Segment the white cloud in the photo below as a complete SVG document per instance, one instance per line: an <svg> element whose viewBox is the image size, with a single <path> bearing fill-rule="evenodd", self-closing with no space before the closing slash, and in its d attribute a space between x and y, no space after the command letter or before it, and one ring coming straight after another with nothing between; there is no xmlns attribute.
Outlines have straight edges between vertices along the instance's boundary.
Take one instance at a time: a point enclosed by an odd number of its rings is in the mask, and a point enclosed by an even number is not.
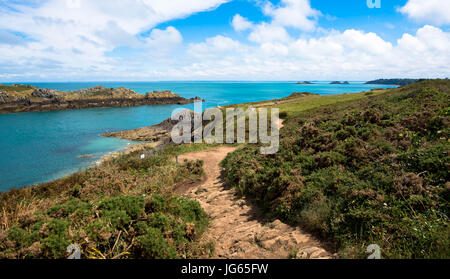
<svg viewBox="0 0 450 279"><path fill-rule="evenodd" d="M281 5L275 6L270 2L267 3L263 10L265 14L271 16L273 19L272 23L277 25L296 28L305 31L313 31L317 24L317 20L321 13L321 12L312 8L309 0L281 0Z"/></svg>
<svg viewBox="0 0 450 279"><path fill-rule="evenodd" d="M385 41L374 33L364 33L358 30L350 29L352 30L347 30L343 33L331 38L344 47L349 50L355 50L362 51L366 53L380 55L384 55L392 50L392 44Z"/></svg>
<svg viewBox="0 0 450 279"><path fill-rule="evenodd" d="M183 39L182 36L179 31L175 28L171 26L170 26L165 29L166 30L157 29L153 29L151 32L150 36L147 40L148 45L152 47L161 48L168 48L181 44Z"/></svg>
<svg viewBox="0 0 450 279"><path fill-rule="evenodd" d="M408 15L408 17L421 22L430 23L438 25L450 24L450 1L446 0L408 0L405 6L398 9L401 13Z"/></svg>
<svg viewBox="0 0 450 279"><path fill-rule="evenodd" d="M289 55L289 48L288 46L281 43L273 42L266 42L261 45L261 49L264 54L271 56L285 56Z"/></svg>
<svg viewBox="0 0 450 279"><path fill-rule="evenodd" d="M445 32L438 28L428 25L418 30L416 36L413 36L409 34L404 34L401 39L398 40L398 45L401 50L407 53L417 53L415 54L430 52L432 53L427 53L427 57L433 57L437 54L448 52L450 45L450 33ZM443 58L450 56L448 55L444 55Z"/></svg>
<svg viewBox="0 0 450 279"><path fill-rule="evenodd" d="M0 61L3 65L23 63L24 67L31 70L32 65L37 65L46 59L57 61L61 68L72 74L77 69L81 71L101 69L102 70L113 69L115 61L106 54L121 46L146 49L146 48L166 50L178 45L182 39L181 35L173 26L163 30L154 29L146 38L140 34L150 30L158 24L174 19L185 17L194 13L212 9L230 0L198 0L194 1L176 0L98 0L94 1L84 0L37 0L35 1L14 1L2 3L0 10L0 36L16 43L13 47L0 44ZM33 40L26 45L18 45L22 38L10 36L16 33L24 34L27 38ZM45 69L38 70L41 74Z"/></svg>
<svg viewBox="0 0 450 279"><path fill-rule="evenodd" d="M432 26L425 26L413 34L405 34L394 44L386 41L374 33L369 33L352 29L341 32L335 31L317 38L291 40L283 42L263 42L258 45L247 45L240 43L239 48L241 52L233 51L233 55L225 55L219 52L213 52L216 48L211 38L198 45L204 46L203 50L208 54L207 59L203 56L199 56L171 73L183 79L211 79L284 80L331 79L354 80L364 80L382 77L448 77L450 73L450 55L447 51L450 47L450 34Z"/></svg>
<svg viewBox="0 0 450 279"><path fill-rule="evenodd" d="M109 21L106 26L106 27L98 31L93 34L94 35L102 42L113 47L128 46L135 46L135 47L139 45L139 41L134 35L129 33L121 28L115 21Z"/></svg>
<svg viewBox="0 0 450 279"><path fill-rule="evenodd" d="M249 40L257 43L278 42L287 42L292 40L285 27L289 27L305 31L315 31L318 17L321 15L321 12L312 8L309 0L281 0L280 5L274 6L271 2L267 2L263 7L263 13L271 18L270 22L263 22L255 24L238 15L235 16L232 23L235 30L240 31L240 30L253 29L248 38Z"/></svg>
<svg viewBox="0 0 450 279"><path fill-rule="evenodd" d="M244 31L252 28L253 27L253 23L251 22L246 18L245 18L238 14L237 14L233 17L232 24L233 28L237 31Z"/></svg>
<svg viewBox="0 0 450 279"><path fill-rule="evenodd" d="M237 41L227 37L221 36L223 35L219 35L214 37L206 39L205 42L193 44L190 44L187 51L189 54L201 59L206 59L210 57L216 58L216 56L223 56L224 54L235 55L244 50L244 46L243 46Z"/></svg>
<svg viewBox="0 0 450 279"><path fill-rule="evenodd" d="M271 24L269 24L264 22L255 26L253 30L249 36L249 40L255 42L260 43L277 41L282 42L286 42L290 40L291 39L289 35L286 30L282 26Z"/></svg>

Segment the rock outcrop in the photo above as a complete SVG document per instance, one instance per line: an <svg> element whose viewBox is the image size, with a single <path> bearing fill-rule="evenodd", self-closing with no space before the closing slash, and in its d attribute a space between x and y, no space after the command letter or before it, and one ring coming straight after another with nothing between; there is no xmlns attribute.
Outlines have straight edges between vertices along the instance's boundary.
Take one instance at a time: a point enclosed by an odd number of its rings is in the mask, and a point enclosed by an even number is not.
<svg viewBox="0 0 450 279"><path fill-rule="evenodd" d="M171 98L176 97L180 97L179 95L174 93L169 90L163 91L156 91L156 90L152 92L147 92L146 94L146 98L156 98L167 97Z"/></svg>
<svg viewBox="0 0 450 279"><path fill-rule="evenodd" d="M7 93L0 90L0 103L4 103L6 102L5 98L7 97L6 94Z"/></svg>
<svg viewBox="0 0 450 279"><path fill-rule="evenodd" d="M108 89L103 86L95 86L95 87L84 89L73 91L73 93L80 94L88 94L90 93L104 91Z"/></svg>
<svg viewBox="0 0 450 279"><path fill-rule="evenodd" d="M123 139L135 141L158 142L162 142L166 143L171 141L171 133L174 126L181 120L185 117L189 117L189 113L192 122L190 127L194 127L194 117L200 117L200 115L190 110L186 109L174 117L174 121L171 117L158 124L150 126L139 128L133 130L129 130L102 134L102 136L109 137L115 137Z"/></svg>
<svg viewBox="0 0 450 279"><path fill-rule="evenodd" d="M297 97L310 96L314 95L319 96L319 94L312 93L308 92L295 92L290 95L287 97L282 99L296 98Z"/></svg>
<svg viewBox="0 0 450 279"><path fill-rule="evenodd" d="M5 91L1 90L0 93L0 104L5 104L13 102L25 102L26 100L26 98L22 96L18 95L15 95Z"/></svg>
<svg viewBox="0 0 450 279"><path fill-rule="evenodd" d="M41 89L25 85L15 85L11 86L1 86L0 101L0 113L63 110L102 107L125 107L160 104L186 104L201 101L199 97L188 99L182 97L170 91L156 91L142 95L130 89L121 87L116 89L100 86L68 92L49 89Z"/></svg>
<svg viewBox="0 0 450 279"><path fill-rule="evenodd" d="M56 98L61 95L55 90L47 89L35 89L32 94L32 96L38 98L51 99Z"/></svg>

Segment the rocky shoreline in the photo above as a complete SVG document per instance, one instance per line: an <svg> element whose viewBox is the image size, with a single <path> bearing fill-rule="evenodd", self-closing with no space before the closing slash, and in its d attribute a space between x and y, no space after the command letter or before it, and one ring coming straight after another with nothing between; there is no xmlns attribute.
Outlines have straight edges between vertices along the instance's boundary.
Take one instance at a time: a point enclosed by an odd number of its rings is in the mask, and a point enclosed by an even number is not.
<svg viewBox="0 0 450 279"><path fill-rule="evenodd" d="M140 128L129 130L115 132L102 134L101 136L108 137L114 137L127 140L152 142L165 141L170 140L171 132L172 128L177 122L173 121L169 118L158 124Z"/></svg>
<svg viewBox="0 0 450 279"><path fill-rule="evenodd" d="M170 145L174 145L171 136L172 129L180 120L172 120L172 116L157 124L153 125L130 130L121 131L102 134L103 137L113 137L136 142L142 142L130 145L123 150L106 154L106 155L96 163L102 165L105 162L124 154L124 155L135 153L139 155L149 156L161 150ZM196 114L192 111L187 109L177 114L180 116L173 118L176 119L191 113L191 118Z"/></svg>
<svg viewBox="0 0 450 279"><path fill-rule="evenodd" d="M165 98L151 99L145 98L123 99L122 98L116 99L97 99L81 100L61 101L63 102L55 101L33 102L17 102L4 104L0 104L0 113L8 113L29 112L46 111L65 110L106 107L130 107L147 105L168 104L185 104L192 103L201 99L188 99L179 97L177 98Z"/></svg>
<svg viewBox="0 0 450 279"><path fill-rule="evenodd" d="M44 111L67 110L106 107L130 107L147 105L168 104L186 104L204 100L198 97L188 99L180 96L169 91L158 91L148 92L145 96L129 89L123 88L114 89L101 86L69 92L65 92L48 89L40 89L26 85L15 85L11 86L0 86L0 114L11 113Z"/></svg>

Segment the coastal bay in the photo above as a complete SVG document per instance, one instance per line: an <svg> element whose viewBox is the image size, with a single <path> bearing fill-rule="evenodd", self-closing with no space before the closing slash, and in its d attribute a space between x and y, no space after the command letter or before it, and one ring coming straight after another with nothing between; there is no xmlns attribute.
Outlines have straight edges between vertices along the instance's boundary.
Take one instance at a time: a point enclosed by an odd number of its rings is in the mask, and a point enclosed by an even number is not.
<svg viewBox="0 0 450 279"><path fill-rule="evenodd" d="M0 182L0 191L54 180L89 167L108 153L119 151L136 142L124 139L101 137L102 134L127 130L158 124L169 117L174 109L179 108L193 109L193 104L162 104L131 107L91 108L80 110L71 110L21 113L0 114L0 167L1 171ZM92 87L101 84L107 88L116 88L125 87L145 96L146 92L156 90L161 91L170 90L188 99L199 96L207 101L203 103L204 108L276 99L288 96L294 92L307 91L322 95L332 95L342 93L353 93L387 87L383 85L366 85L361 82L348 85L333 86L326 82L316 82L312 85L298 85L292 82L156 82L149 83L138 82L87 82L83 83L29 83L33 86L61 91L74 91ZM92 155L84 158L78 157L87 154Z"/></svg>

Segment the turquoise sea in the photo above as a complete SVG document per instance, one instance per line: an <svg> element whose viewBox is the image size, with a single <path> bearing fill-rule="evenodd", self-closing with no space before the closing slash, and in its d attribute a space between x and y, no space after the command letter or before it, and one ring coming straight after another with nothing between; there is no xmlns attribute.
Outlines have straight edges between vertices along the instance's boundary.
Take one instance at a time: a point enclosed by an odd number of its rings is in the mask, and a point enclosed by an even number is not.
<svg viewBox="0 0 450 279"><path fill-rule="evenodd" d="M132 143L124 140L99 137L102 133L136 128L156 124L169 117L174 109L180 105L153 105L128 108L99 108L79 110L6 114L0 115L0 191L50 181L88 167L107 153L119 150ZM170 90L187 98L198 96L205 99L204 108L240 103L274 99L288 96L294 92L310 92L325 95L344 93L354 93L381 87L386 88L390 86L365 85L361 82L352 82L348 85L331 85L327 82L316 82L312 85L298 85L293 82L84 82L82 83L28 83L39 87L67 91L82 89L99 85L116 88L122 86L143 94L149 91L158 90ZM87 158L78 158L78 155L90 154L94 155ZM192 104L182 107L194 108Z"/></svg>

